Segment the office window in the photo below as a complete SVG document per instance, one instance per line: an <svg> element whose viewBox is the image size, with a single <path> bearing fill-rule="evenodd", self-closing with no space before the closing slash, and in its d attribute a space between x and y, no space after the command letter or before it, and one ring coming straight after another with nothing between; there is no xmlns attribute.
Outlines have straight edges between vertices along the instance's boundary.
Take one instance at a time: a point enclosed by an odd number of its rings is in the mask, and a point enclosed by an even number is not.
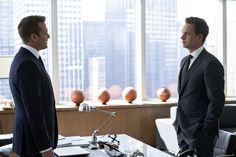
<svg viewBox="0 0 236 157"><path fill-rule="evenodd" d="M12 33L14 29L14 25L12 21L13 17L13 6L12 8L13 3L7 0L2 0L0 3L0 45L0 57L4 57L6 56L13 55L14 53L14 34ZM0 100L4 99L5 98L10 99L11 97L9 86L8 79L3 76L0 75ZM0 70L2 71L3 65L0 65L1 66Z"/></svg>
<svg viewBox="0 0 236 157"><path fill-rule="evenodd" d="M70 94L73 89L82 89L85 93L87 99L95 99L97 90L101 88L108 88L113 99L121 98L121 92L125 86L135 86L135 34L136 36L135 28L136 0L101 0L97 1L91 0L72 0L68 2L67 0L58 0L57 6L58 10L58 49L59 71L59 82L60 102L66 102L70 101Z"/></svg>
<svg viewBox="0 0 236 157"><path fill-rule="evenodd" d="M226 5L227 11L227 81L226 79L227 87L227 96L229 96L231 97L236 95L236 71L235 73L236 66L235 62L236 54L235 49L236 51L236 44L235 46L236 38L236 17L233 15L235 11L236 7L236 1L227 1L227 7Z"/></svg>
<svg viewBox="0 0 236 157"><path fill-rule="evenodd" d="M13 56L18 50L21 43L21 40L19 36L17 31L17 27L19 23L22 18L28 15L43 15L47 17L48 17L48 0L40 0L42 1L34 0L1 0L0 3L0 57L4 58L5 57ZM0 78L0 102L2 98L12 99L12 97L10 91L8 78L3 77L5 78ZM48 55L47 50L45 50L40 52L40 55L42 55L46 65L48 65ZM3 68L2 64L0 68ZM51 21L47 21L47 23L50 22Z"/></svg>
<svg viewBox="0 0 236 157"><path fill-rule="evenodd" d="M207 0L209 1L201 0L158 0L146 0L146 70L147 94L148 98L157 98L156 91L161 87L168 87L171 91L173 97L177 97L177 86L179 67L181 59L185 56L188 55L188 51L182 47L181 37L182 33L182 29L185 22L185 17L195 16L203 18L206 20L209 26L210 30L209 36L207 37L206 44L206 49L217 57L217 48L216 43L217 39L216 32L217 6L218 2L214 0ZM211 9L208 7L211 6Z"/></svg>
<svg viewBox="0 0 236 157"><path fill-rule="evenodd" d="M12 56L18 51L21 41L18 35L17 28L20 19L28 15L43 15L47 17L46 22L51 36L51 25L53 30L57 30L57 39L52 36L49 40L49 48L40 52L45 64L46 69L58 69L58 73L49 72L52 78L56 95L59 95L57 102L70 102L70 92L75 89L82 89L85 93L87 99L94 99L97 89L105 87L109 89L113 99L120 99L122 90L128 86L136 86L137 78L136 59L138 45L136 43L137 31L137 4L142 0L45 0L0 0L0 57ZM173 97L177 97L177 83L180 60L189 53L182 45L180 37L185 18L191 16L198 16L204 18L207 22L210 28L210 32L205 45L206 49L220 59L220 61L225 60L224 56L226 56L227 64L227 78L226 82L227 86L226 96L236 96L236 77L234 60L235 56L235 19L233 12L235 8L235 1L227 0L227 52L221 52L218 47L222 47L220 34L222 29L218 24L220 18L218 10L224 1L212 0L145 0L146 33L145 37L146 43L146 65L141 65L146 67L146 81L145 89L148 99L157 98L156 93L157 89L164 86L170 89ZM0 98L11 98L7 77L0 80ZM50 17L50 12L55 9L58 17ZM53 40L57 40L58 45L50 45ZM49 4L56 1L57 7ZM58 60L58 64L52 65L54 60ZM58 52L51 48L57 46ZM57 24L51 22L57 18ZM54 82L54 78L59 81ZM51 56L53 50L53 58Z"/></svg>

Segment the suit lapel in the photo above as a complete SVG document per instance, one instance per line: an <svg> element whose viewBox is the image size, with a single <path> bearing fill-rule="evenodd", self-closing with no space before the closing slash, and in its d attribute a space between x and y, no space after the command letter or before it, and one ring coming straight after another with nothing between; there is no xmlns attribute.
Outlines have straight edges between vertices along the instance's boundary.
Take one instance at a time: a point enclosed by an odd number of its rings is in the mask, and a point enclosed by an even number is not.
<svg viewBox="0 0 236 157"><path fill-rule="evenodd" d="M179 86L178 86L179 94L180 95L185 87L186 87L186 85L188 81L193 74L197 69L202 62L203 58L204 58L205 52L206 51L204 48L203 50L196 59L191 66L188 72L187 73L185 78L182 78L180 77L183 66L182 64L181 70L179 74L179 82L178 80L179 85L180 85L180 80L181 82L180 78L183 79L184 79L184 81L182 87L182 88Z"/></svg>

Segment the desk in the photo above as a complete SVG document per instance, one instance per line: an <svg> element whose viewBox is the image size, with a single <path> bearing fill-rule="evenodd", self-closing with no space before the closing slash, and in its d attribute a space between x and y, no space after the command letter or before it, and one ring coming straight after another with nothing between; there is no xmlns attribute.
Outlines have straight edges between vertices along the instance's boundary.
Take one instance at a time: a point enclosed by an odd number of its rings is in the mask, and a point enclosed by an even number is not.
<svg viewBox="0 0 236 157"><path fill-rule="evenodd" d="M120 141L119 149L122 153L126 153L131 151L140 150L143 154L144 152L144 157L174 157L170 155L155 148L140 141L125 134L118 134L116 139L119 141ZM104 149L92 150L91 150L88 148L83 148L85 149L90 152L90 153L89 157L110 157L109 155L105 153ZM107 135L105 136L98 136L98 140L110 142L111 140ZM80 137L83 138L85 140L90 140L91 137L87 136L85 137ZM15 156L15 154L11 154L8 156L13 157L17 157L19 156Z"/></svg>
<svg viewBox="0 0 236 157"><path fill-rule="evenodd" d="M145 154L143 155L146 157L174 157L170 155L155 148L140 141L125 134L118 134L116 139L119 141L120 141L119 150L120 152L124 153L133 152L136 150L138 150ZM91 150L88 148L83 148L90 152L90 153L89 157L110 157L109 155L105 153L104 149ZM103 141L110 142L112 138L108 138L107 134L106 136L98 136L98 141ZM86 140L90 140L90 137L85 137Z"/></svg>

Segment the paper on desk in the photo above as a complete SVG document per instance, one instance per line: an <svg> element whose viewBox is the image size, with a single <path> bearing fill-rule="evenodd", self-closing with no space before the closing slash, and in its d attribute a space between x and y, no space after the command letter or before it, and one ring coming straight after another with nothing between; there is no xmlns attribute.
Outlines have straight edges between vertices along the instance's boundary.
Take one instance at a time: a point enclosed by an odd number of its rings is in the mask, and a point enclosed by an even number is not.
<svg viewBox="0 0 236 157"><path fill-rule="evenodd" d="M58 146L56 147L60 148L59 147L74 146L88 147L90 144L87 139L83 138L79 136L67 136L69 137L60 136L59 140L58 141Z"/></svg>
<svg viewBox="0 0 236 157"><path fill-rule="evenodd" d="M73 146L75 146L88 147L90 144L88 140L79 136L70 136L65 138L67 138L67 139L71 141Z"/></svg>
<svg viewBox="0 0 236 157"><path fill-rule="evenodd" d="M72 144L72 142L66 138L61 138L63 139L59 139L58 142L57 146L58 148L61 147L71 146Z"/></svg>
<svg viewBox="0 0 236 157"><path fill-rule="evenodd" d="M13 136L13 134L0 134L0 140L9 139L11 139Z"/></svg>

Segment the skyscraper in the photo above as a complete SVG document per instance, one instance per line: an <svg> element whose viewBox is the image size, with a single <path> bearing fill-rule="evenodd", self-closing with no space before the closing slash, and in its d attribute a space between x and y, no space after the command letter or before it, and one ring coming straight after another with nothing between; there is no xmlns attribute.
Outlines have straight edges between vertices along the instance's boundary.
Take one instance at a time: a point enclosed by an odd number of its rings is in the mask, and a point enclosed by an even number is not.
<svg viewBox="0 0 236 157"><path fill-rule="evenodd" d="M155 98L157 89L164 86L170 88L176 87L178 70L178 39L177 10L177 0L147 0L146 3L146 60L147 94L149 98ZM173 92L176 90L172 90Z"/></svg>
<svg viewBox="0 0 236 157"><path fill-rule="evenodd" d="M13 18L13 1L9 0L1 0L0 3L0 45L0 55L1 57L8 56L12 56L14 53L14 34L12 33L14 29L14 25L12 20ZM8 80L7 78L0 78L0 101L2 98L6 98L10 99L11 97L11 95ZM2 66L1 64L0 66Z"/></svg>

